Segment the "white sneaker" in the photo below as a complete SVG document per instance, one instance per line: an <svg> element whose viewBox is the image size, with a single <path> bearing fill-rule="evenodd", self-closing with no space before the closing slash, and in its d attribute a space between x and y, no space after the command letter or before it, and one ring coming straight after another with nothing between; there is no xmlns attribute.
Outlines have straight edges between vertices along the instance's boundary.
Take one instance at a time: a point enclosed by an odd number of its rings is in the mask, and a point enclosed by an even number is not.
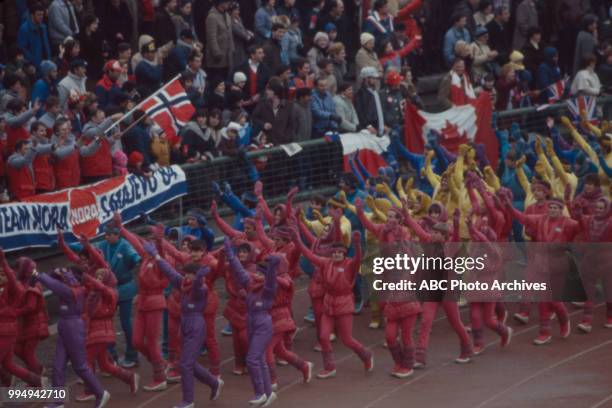
<svg viewBox="0 0 612 408"><path fill-rule="evenodd" d="M96 407L97 408L102 408L107 404L110 399L111 394L107 391L104 391L102 398L100 402Z"/></svg>
<svg viewBox="0 0 612 408"><path fill-rule="evenodd" d="M272 391L277 391L278 389L278 383L274 382L276 383L272 383L271 386Z"/></svg>
<svg viewBox="0 0 612 408"><path fill-rule="evenodd" d="M276 393L274 392L273 391L262 406L263 407L267 407L269 406L278 398Z"/></svg>
<svg viewBox="0 0 612 408"><path fill-rule="evenodd" d="M250 405L254 405L258 406L266 402L267 398L266 394L262 394L262 395L251 400L249 402Z"/></svg>
<svg viewBox="0 0 612 408"><path fill-rule="evenodd" d="M221 391L224 385L224 381L220 379L218 379L218 385L216 390L214 394L210 396L212 397L209 399L213 401L218 400L221 394Z"/></svg>

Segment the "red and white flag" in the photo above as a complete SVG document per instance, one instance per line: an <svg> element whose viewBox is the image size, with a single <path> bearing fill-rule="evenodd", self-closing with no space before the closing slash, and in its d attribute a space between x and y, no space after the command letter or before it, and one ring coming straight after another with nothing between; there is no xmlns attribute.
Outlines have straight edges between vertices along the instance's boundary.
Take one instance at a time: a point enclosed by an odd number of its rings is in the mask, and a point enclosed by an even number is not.
<svg viewBox="0 0 612 408"><path fill-rule="evenodd" d="M188 98L186 92L183 87L178 78L168 83L159 91L143 101L140 108L158 124L163 129L170 144L173 145L179 141L178 132L193 116L195 109Z"/></svg>
<svg viewBox="0 0 612 408"><path fill-rule="evenodd" d="M440 144L452 152L457 152L461 144L471 142L484 144L487 156L494 168L498 164L499 146L492 124L493 106L489 93L483 92L476 99L465 105L457 106L440 113L429 113L419 110L413 105L408 103L406 107L404 143L409 150L418 153L423 153L427 136L432 129L443 135Z"/></svg>
<svg viewBox="0 0 612 408"><path fill-rule="evenodd" d="M376 174L379 168L389 166L382 155L388 148L390 144L390 140L388 136L378 137L363 129L360 133L350 133L342 134L338 136L343 148L344 164L344 170L350 173L349 158L358 151L358 158L370 174Z"/></svg>
<svg viewBox="0 0 612 408"><path fill-rule="evenodd" d="M555 103L561 100L564 96L568 80L567 78L563 78L555 83L548 87L549 97L549 104Z"/></svg>

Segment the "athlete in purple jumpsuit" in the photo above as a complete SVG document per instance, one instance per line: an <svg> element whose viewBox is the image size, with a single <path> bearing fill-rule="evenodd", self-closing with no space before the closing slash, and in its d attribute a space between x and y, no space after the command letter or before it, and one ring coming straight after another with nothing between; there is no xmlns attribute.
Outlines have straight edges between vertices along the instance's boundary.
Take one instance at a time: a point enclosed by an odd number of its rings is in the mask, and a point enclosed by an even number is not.
<svg viewBox="0 0 612 408"><path fill-rule="evenodd" d="M174 408L192 408L194 399L194 376L203 383L211 388L210 400L215 400L219 398L223 382L198 363L197 359L206 334L206 328L203 315L204 309L206 308L208 291L206 285L202 283L206 275L210 272L209 268L194 263L186 265L183 269L185 276L181 275L165 260L160 256L152 243L147 242L143 245L146 252L157 259L158 266L162 272L170 281L173 286L181 291L181 355L180 360L181 384L183 397L181 403Z"/></svg>
<svg viewBox="0 0 612 408"><path fill-rule="evenodd" d="M92 391L96 398L96 408L103 408L110 398L110 394L104 390L101 384L88 365L85 343L86 338L85 327L82 317L86 291L77 277L82 275L82 269L75 267L54 269L50 274L38 273L35 269L32 276L55 294L60 300L59 320L57 325L58 329L58 336L53 368L52 387L65 387L65 369L69 359L74 371L83 381L86 388Z"/></svg>
<svg viewBox="0 0 612 408"><path fill-rule="evenodd" d="M268 256L267 262L258 264L257 269L257 274L251 274L245 270L233 251L230 241L226 238L224 243L225 251L236 286L245 289L247 293L246 301L247 305L247 332L249 340L249 346L246 358L246 362L255 394L255 398L249 402L253 405L269 406L278 396L272 391L269 369L267 365L265 356L266 350L272 338L273 330L272 319L269 312L273 304L276 290L276 272L280 259L276 256ZM262 286L261 273L265 278Z"/></svg>

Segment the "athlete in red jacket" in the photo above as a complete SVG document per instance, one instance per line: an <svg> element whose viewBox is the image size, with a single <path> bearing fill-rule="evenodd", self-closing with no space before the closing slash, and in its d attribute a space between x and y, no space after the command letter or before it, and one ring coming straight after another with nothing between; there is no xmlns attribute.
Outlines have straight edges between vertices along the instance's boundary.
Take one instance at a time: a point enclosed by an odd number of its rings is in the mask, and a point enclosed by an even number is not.
<svg viewBox="0 0 612 408"><path fill-rule="evenodd" d="M112 359L108 351L108 346L115 343L115 333L113 319L117 306L118 294L116 290L116 279L113 273L107 267L96 270L95 275L83 274L83 282L87 292L85 307L87 328L86 349L88 362L92 371L95 372L95 365L96 361L103 372L107 373L129 385L133 395L137 392L139 385L139 375L111 363ZM80 402L94 400L95 396L90 390L85 389L83 394L75 398Z"/></svg>
<svg viewBox="0 0 612 408"><path fill-rule="evenodd" d="M43 375L43 367L36 355L36 349L39 342L49 337L48 324L48 320L42 286L38 283L32 286L28 285L33 271L36 267L36 263L29 258L21 257L17 261L18 279L25 288L25 293L19 306L17 312L19 319L17 342L15 346L15 353L26 365L29 370L39 375Z"/></svg>

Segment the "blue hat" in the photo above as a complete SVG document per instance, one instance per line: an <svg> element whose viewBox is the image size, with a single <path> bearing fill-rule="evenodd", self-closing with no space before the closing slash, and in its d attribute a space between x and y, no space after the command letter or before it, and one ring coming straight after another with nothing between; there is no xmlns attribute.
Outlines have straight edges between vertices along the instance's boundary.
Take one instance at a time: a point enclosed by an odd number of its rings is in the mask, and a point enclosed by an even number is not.
<svg viewBox="0 0 612 408"><path fill-rule="evenodd" d="M328 22L324 27L324 31L327 33L329 33L333 31L337 31L337 28L335 24L331 22Z"/></svg>
<svg viewBox="0 0 612 408"><path fill-rule="evenodd" d="M488 34L488 30L486 27L480 26L476 28L475 33L475 38L479 38L484 35Z"/></svg>
<svg viewBox="0 0 612 408"><path fill-rule="evenodd" d="M53 61L47 60L45 60L41 62L40 68L42 77L46 77L49 73L55 70L57 70L57 66Z"/></svg>

